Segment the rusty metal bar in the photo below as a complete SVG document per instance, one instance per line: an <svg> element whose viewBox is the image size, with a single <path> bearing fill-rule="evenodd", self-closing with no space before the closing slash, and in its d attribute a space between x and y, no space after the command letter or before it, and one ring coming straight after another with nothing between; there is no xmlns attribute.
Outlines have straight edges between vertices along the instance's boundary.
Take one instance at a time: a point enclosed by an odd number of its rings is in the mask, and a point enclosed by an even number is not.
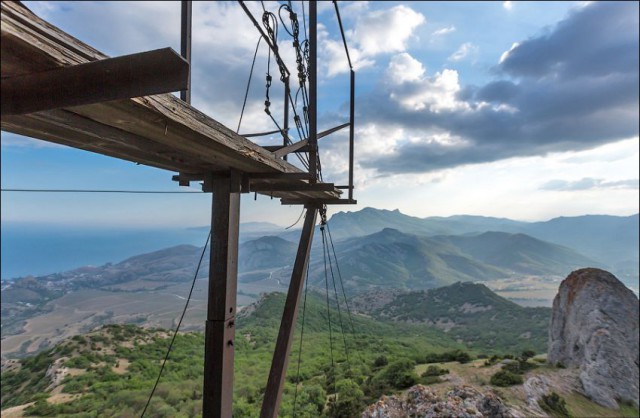
<svg viewBox="0 0 640 418"><path fill-rule="evenodd" d="M284 115L283 130L285 134L283 137L283 147L286 147L288 143L289 119L289 99L290 93L289 78L288 76L285 83L284 100ZM286 154L282 156L285 161L288 159Z"/></svg>
<svg viewBox="0 0 640 418"><path fill-rule="evenodd" d="M276 59L278 65L282 67L286 71L287 79L290 75L290 72L281 57L279 51L278 46L273 44L267 35L265 34L260 25L246 5L244 1L238 0L238 2L244 11L258 30L260 34L267 43L269 47L272 51Z"/></svg>
<svg viewBox="0 0 640 418"><path fill-rule="evenodd" d="M318 211L318 206L306 206L307 210L292 274L278 336L265 393L260 416L262 418L273 418L277 417L289 359L289 353L293 339L295 324L297 319L300 297L302 292L305 274L308 267L308 263Z"/></svg>
<svg viewBox="0 0 640 418"><path fill-rule="evenodd" d="M236 306L238 241L240 209L240 175L232 172L230 176L208 175L205 179L204 190L212 192L212 228L210 254L207 318L205 330L205 349L203 403L203 417L230 418L232 414L235 324Z"/></svg>
<svg viewBox="0 0 640 418"><path fill-rule="evenodd" d="M355 114L354 110L355 106L355 72L351 68L350 75L350 121L349 144L349 200L353 199L353 191L354 151L354 132L355 128L354 124Z"/></svg>
<svg viewBox="0 0 640 418"><path fill-rule="evenodd" d="M191 61L192 28L192 1L181 0L181 55L190 65ZM187 88L180 91L180 98L187 103L191 104L191 71L189 70L187 85Z"/></svg>
<svg viewBox="0 0 640 418"><path fill-rule="evenodd" d="M184 89L187 84L189 68L189 63L169 47L151 51L89 62L31 74L2 78L0 87L1 97L1 116L19 115L60 108L98 103L107 101L172 92Z"/></svg>
<svg viewBox="0 0 640 418"><path fill-rule="evenodd" d="M318 157L317 142L317 2L314 0L310 0L309 5L309 102L308 106L309 118L309 145L310 149L309 156L309 162L310 180L313 184L318 178L318 168L317 161Z"/></svg>

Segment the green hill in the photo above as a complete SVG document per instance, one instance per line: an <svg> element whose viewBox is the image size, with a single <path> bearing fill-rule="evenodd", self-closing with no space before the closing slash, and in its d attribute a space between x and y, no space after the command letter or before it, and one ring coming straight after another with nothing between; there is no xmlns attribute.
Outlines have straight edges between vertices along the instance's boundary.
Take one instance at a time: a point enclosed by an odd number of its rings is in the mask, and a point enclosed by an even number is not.
<svg viewBox="0 0 640 418"><path fill-rule="evenodd" d="M390 320L403 323L423 323L445 330L449 336L476 350L490 352L518 352L529 349L538 352L546 351L548 336L548 326L551 314L551 308L525 308L499 296L482 284L464 283L460 282L450 286L422 291L400 293L380 304L371 304L366 301L377 299L375 295L365 294L357 296L353 303L355 308L381 320Z"/></svg>
<svg viewBox="0 0 640 418"><path fill-rule="evenodd" d="M434 288L451 284L460 281L484 281L509 277L515 274L526 275L565 275L578 268L598 264L593 261L567 248L535 239L526 235L489 232L474 236L440 236L430 237L407 234L394 229L387 228L368 236L352 238L336 244L338 262L344 279L350 292L356 293L376 287L395 288L409 290ZM311 276L316 284L323 279L324 267L321 258L316 256L311 266Z"/></svg>
<svg viewBox="0 0 640 418"><path fill-rule="evenodd" d="M140 415L152 387L169 342L170 332L158 329L145 329L130 325L108 325L87 335L73 337L36 356L28 357L2 368L2 409L36 402L25 411L31 415L63 417L67 416L136 417ZM355 333L341 333L337 310L332 308L332 339L330 343L326 302L322 296L309 294L306 304L304 337L299 378L297 371L299 339L302 319L300 315L283 398L281 416L292 416L295 380L300 382L298 413L302 416L311 416L313 411L322 410L327 402L327 395L336 389L335 382L349 381L364 388L368 377L381 370L385 366L374 366L375 360L382 356L415 364L424 360L425 353L459 349L464 347L439 330L417 325L386 323L363 317L354 318ZM284 302L284 294L269 294L238 317L235 345L234 417L254 417L258 415ZM202 333L179 333L147 416L170 417L198 415L201 411L203 354L204 340ZM366 396L358 400L362 407L380 395L380 391L372 391Z"/></svg>

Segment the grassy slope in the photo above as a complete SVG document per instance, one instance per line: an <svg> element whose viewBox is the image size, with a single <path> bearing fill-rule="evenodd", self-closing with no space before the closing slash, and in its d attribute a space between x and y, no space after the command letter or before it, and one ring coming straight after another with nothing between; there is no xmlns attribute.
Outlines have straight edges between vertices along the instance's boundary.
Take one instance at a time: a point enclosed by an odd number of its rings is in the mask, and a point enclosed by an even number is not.
<svg viewBox="0 0 640 418"><path fill-rule="evenodd" d="M448 335L457 340L462 340L469 348L489 354L494 353L520 352L530 349L537 353L546 352L548 336L548 325L551 313L549 308L525 308L497 295L481 284L465 283L457 283L450 286L426 291L413 292L402 294L374 314L378 318L392 319L397 321L420 322L430 321L435 323L439 322L456 324L448 331Z"/></svg>
<svg viewBox="0 0 640 418"><path fill-rule="evenodd" d="M83 337L75 337L40 355L23 360L21 370L2 374L2 396L3 408L39 400L28 412L51 416L96 416L91 411L100 411L100 416L139 416L153 383L168 344L167 333L159 330L146 330L129 325L108 327ZM371 372L370 367L376 357L384 353L390 358L406 358L416 362L427 353L462 347L440 331L407 325L381 324L367 318L354 318L355 336L347 334L346 341L350 356L349 368L346 361L344 342L338 331L337 311L332 310L334 359L338 376L344 376L350 371L356 380L362 383ZM239 318L236 342L236 371L234 384L236 416L256 416L265 384L284 299L282 294L267 295L260 307L249 316ZM204 339L201 333L179 334L151 406L151 416L193 416L201 407L201 395ZM327 379L331 364L328 328L326 321L326 306L320 297L309 295L305 315L305 333L300 371L301 387L317 387L330 393L332 388ZM51 395L49 380L43 376L54 361L63 357L64 365L83 371L79 375L65 377L63 392L82 394L81 398L57 405L51 405L43 400ZM292 382L297 374L297 338L292 355L282 404L283 417L291 414L294 392ZM129 365L124 374L117 374L115 366L121 363Z"/></svg>

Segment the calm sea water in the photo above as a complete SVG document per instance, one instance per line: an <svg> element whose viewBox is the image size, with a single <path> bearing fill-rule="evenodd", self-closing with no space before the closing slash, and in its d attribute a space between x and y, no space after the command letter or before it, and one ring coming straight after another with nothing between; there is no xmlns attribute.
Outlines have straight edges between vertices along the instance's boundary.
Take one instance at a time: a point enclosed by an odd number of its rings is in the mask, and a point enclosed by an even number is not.
<svg viewBox="0 0 640 418"><path fill-rule="evenodd" d="M28 275L42 275L64 271L87 265L102 265L108 262L116 263L132 256L182 244L190 244L200 247L204 245L209 231L193 229L156 229L65 227L45 225L20 225L3 223L1 229L1 279L6 280Z"/></svg>

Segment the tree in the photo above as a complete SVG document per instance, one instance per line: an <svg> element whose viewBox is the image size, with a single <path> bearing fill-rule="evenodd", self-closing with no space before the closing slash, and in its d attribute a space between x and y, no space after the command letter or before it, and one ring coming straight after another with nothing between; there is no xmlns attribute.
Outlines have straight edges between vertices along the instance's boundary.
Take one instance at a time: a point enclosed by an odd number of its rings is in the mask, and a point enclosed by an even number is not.
<svg viewBox="0 0 640 418"><path fill-rule="evenodd" d="M349 418L360 415L364 407L364 394L358 385L351 380L344 379L336 382L336 394L329 406L329 416L339 418Z"/></svg>

